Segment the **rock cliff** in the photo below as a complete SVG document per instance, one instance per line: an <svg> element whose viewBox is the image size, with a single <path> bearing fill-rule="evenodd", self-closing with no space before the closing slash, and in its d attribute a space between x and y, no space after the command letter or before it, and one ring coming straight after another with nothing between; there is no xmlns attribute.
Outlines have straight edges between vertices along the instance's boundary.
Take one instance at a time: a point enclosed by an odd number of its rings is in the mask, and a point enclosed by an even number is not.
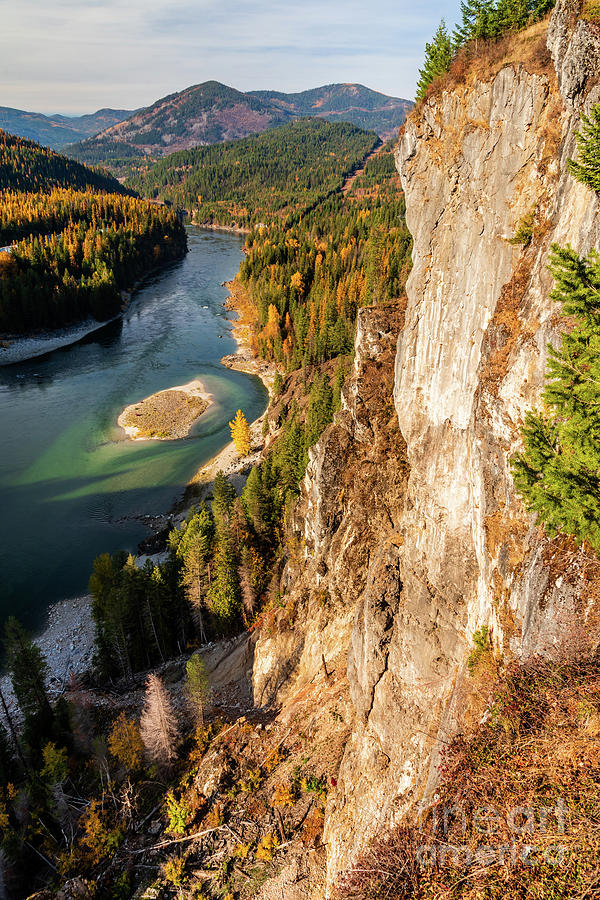
<svg viewBox="0 0 600 900"><path fill-rule="evenodd" d="M594 611L576 549L544 537L515 494L508 461L519 445L519 427L527 410L538 403L544 382L547 343L559 340L547 261L551 242L569 243L580 253L600 244L598 198L569 175L565 161L576 154L575 137L581 113L599 100L600 31L580 17L581 3L559 0L550 20L518 39L537 43L514 48L508 59L489 62L448 81L409 117L395 155L406 195L407 221L415 242L406 303L360 311L354 370L345 392L343 411L312 452L292 530L282 589L294 616L282 614L280 627L257 638L254 665L255 702L281 704L322 669L347 671L352 723L334 793L330 795L325 826L329 884L371 835L425 804L433 793L440 748L456 731L471 705L466 663L476 629L489 627L495 652L504 659L557 652ZM523 220L533 215L533 237L529 244L510 243Z"/></svg>

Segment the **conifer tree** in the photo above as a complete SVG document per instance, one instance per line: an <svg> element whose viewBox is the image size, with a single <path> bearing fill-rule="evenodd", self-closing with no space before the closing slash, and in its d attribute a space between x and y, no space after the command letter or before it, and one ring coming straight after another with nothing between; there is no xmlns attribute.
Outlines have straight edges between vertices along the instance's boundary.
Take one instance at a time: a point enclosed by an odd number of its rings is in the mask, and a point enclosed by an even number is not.
<svg viewBox="0 0 600 900"><path fill-rule="evenodd" d="M220 634L227 633L236 629L240 622L241 602L240 586L234 547L234 542L228 525L218 531L217 542L217 549L214 562L214 576L209 589L208 596L210 608L214 618L217 629Z"/></svg>
<svg viewBox="0 0 600 900"><path fill-rule="evenodd" d="M577 135L578 161L568 160L568 169L578 181L588 185L596 192L600 192L600 104L596 104L592 108L590 116L582 115L582 126Z"/></svg>
<svg viewBox="0 0 600 900"><path fill-rule="evenodd" d="M210 685L206 664L200 653L194 653L186 663L186 693L193 710L194 717L199 725L203 725L204 715L204 707L209 693Z"/></svg>
<svg viewBox="0 0 600 900"><path fill-rule="evenodd" d="M229 521L231 511L236 495L235 489L227 477L220 469L216 474L213 486L213 511L217 526L224 521Z"/></svg>
<svg viewBox="0 0 600 900"><path fill-rule="evenodd" d="M33 642L23 627L15 617L9 617L5 627L5 645L6 662L15 695L26 721L37 721L42 734L47 733L51 727L53 715L46 689L47 664L40 650Z"/></svg>
<svg viewBox="0 0 600 900"><path fill-rule="evenodd" d="M193 622L202 643L207 641L205 610L206 596L211 577L211 560L215 529L213 515L203 502L199 510L192 510L184 529L172 532L171 547L176 547L176 554L183 562L181 580L191 612Z"/></svg>
<svg viewBox="0 0 600 900"><path fill-rule="evenodd" d="M250 453L251 447L250 429L246 417L239 408L234 418L229 424L232 439L237 452L242 456L246 456Z"/></svg>
<svg viewBox="0 0 600 900"><path fill-rule="evenodd" d="M461 14L461 20L454 32L454 45L456 49L473 40L477 46L478 40L484 40L490 36L489 27L493 4L492 0L461 0L460 8Z"/></svg>
<svg viewBox="0 0 600 900"><path fill-rule="evenodd" d="M167 691L159 677L151 673L147 678L143 712L140 721L140 733L148 758L162 769L168 768L177 756L177 747L179 740L179 730L176 715Z"/></svg>
<svg viewBox="0 0 600 900"><path fill-rule="evenodd" d="M524 450L513 461L514 480L529 509L535 511L551 536L561 532L571 535L579 542L586 541L600 552L600 256L593 252L584 260L571 249L552 245L551 268L557 285L551 297L562 304L562 315L576 319L576 325L571 331L563 333L561 346L557 351L550 347L547 375L549 382L543 396L545 410L529 413L522 431Z"/></svg>
<svg viewBox="0 0 600 900"><path fill-rule="evenodd" d="M435 33L431 42L425 44L425 58L423 68L419 70L419 78L417 84L416 100L423 100L430 84L438 77L448 71L452 58L452 41L443 19Z"/></svg>
<svg viewBox="0 0 600 900"><path fill-rule="evenodd" d="M306 444L309 448L318 440L326 426L332 421L334 400L333 393L327 374L323 373L320 377L316 378L311 388L307 413L306 430Z"/></svg>

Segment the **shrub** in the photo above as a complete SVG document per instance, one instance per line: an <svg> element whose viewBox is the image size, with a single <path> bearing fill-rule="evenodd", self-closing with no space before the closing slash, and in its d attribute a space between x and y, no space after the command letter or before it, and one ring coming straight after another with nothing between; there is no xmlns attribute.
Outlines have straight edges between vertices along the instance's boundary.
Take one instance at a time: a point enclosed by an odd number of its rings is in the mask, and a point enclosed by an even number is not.
<svg viewBox="0 0 600 900"><path fill-rule="evenodd" d="M491 652L492 647L489 629L487 626L483 626L478 630L474 632L473 639L473 643L474 647L467 660L467 666L470 674L474 675L483 657Z"/></svg>
<svg viewBox="0 0 600 900"><path fill-rule="evenodd" d="M258 845L255 854L257 859L266 862L271 861L279 845L279 840L275 834L271 832L264 835Z"/></svg>
<svg viewBox="0 0 600 900"><path fill-rule="evenodd" d="M526 248L530 244L533 236L536 211L535 208L529 213L520 219L520 220L514 235L508 242L513 245L522 245Z"/></svg>
<svg viewBox="0 0 600 900"><path fill-rule="evenodd" d="M108 747L111 754L127 771L135 771L141 767L143 760L144 747L138 726L134 720L127 719L124 712L121 712L113 724L108 737Z"/></svg>
<svg viewBox="0 0 600 900"><path fill-rule="evenodd" d="M49 742L42 749L44 765L41 774L52 784L57 784L65 780L68 774L68 757L66 748L58 748L53 742Z"/></svg>
<svg viewBox="0 0 600 900"><path fill-rule="evenodd" d="M172 835L183 836L193 816L192 810L184 797L177 800L173 790L169 790L166 795L166 808L168 819L168 824L167 829Z"/></svg>
<svg viewBox="0 0 600 900"><path fill-rule="evenodd" d="M162 873L166 881L176 888L181 888L186 880L185 872L186 862L184 858L180 856L174 856L165 862L162 868Z"/></svg>
<svg viewBox="0 0 600 900"><path fill-rule="evenodd" d="M92 800L81 822L83 833L81 843L87 850L91 863L95 865L114 853L124 838L124 829L119 825L113 828L109 828L106 823L107 817L98 800Z"/></svg>
<svg viewBox="0 0 600 900"><path fill-rule="evenodd" d="M271 802L273 806L290 807L294 805L295 801L295 793L292 788L283 784L278 784L275 788Z"/></svg>

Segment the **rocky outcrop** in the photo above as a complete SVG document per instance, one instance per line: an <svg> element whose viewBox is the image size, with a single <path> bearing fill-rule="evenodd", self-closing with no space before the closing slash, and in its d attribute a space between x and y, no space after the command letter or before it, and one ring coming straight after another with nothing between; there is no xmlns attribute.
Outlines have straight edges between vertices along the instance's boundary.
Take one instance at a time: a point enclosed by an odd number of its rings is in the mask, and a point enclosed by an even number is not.
<svg viewBox="0 0 600 900"><path fill-rule="evenodd" d="M259 637L254 666L255 697L261 702L284 702L289 690L312 678L323 660L346 661L355 720L328 809L325 829L330 883L371 835L427 803L435 786L439 749L457 730L470 700L465 670L475 631L485 625L491 630L495 652L506 659L561 650L592 607L583 605L578 551L547 540L526 513L513 487L509 458L520 446L519 426L542 392L548 343L559 339L547 263L551 242L569 243L582 254L600 243L597 197L568 174L566 160L576 154L575 135L582 111L600 98L595 83L600 42L597 28L577 18L581 4L558 0L548 31L549 65L530 71L522 65L500 65L490 78L472 76L430 99L407 123L395 156L406 195L407 221L414 240L413 264L391 378L389 340L394 328L377 322L378 311L362 311L357 332L355 370L344 397L344 412L313 450L294 524L296 560L288 565L281 586L297 605L296 621L282 634ZM522 221L534 212L534 232L529 245L511 242Z"/></svg>

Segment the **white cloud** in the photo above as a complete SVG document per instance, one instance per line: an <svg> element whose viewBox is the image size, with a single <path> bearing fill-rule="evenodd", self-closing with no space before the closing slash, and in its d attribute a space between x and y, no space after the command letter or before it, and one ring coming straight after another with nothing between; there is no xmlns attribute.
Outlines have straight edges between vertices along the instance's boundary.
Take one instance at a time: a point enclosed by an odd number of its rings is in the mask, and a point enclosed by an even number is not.
<svg viewBox="0 0 600 900"><path fill-rule="evenodd" d="M48 112L81 113L105 106L132 108L145 105L166 94L212 78L245 90L262 88L300 90L335 81L357 81L392 95L412 97L424 46L443 14L452 21L458 3L434 0L418 11L410 0L373 0L366 6L363 0L305 0L302 4L268 0L62 0L22 0L18 3L4 1L0 37L0 104Z"/></svg>

